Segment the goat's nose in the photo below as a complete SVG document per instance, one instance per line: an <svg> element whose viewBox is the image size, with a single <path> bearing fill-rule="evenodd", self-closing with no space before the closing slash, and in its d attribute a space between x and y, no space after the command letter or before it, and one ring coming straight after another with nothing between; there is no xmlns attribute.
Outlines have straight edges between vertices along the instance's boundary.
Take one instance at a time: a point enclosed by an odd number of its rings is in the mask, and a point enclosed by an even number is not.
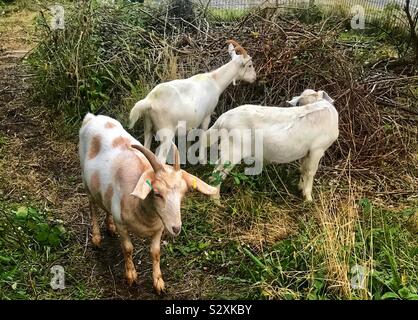
<svg viewBox="0 0 418 320"><path fill-rule="evenodd" d="M177 235L179 234L181 230L181 226L178 227L174 226L175 227L172 227L173 232L176 236Z"/></svg>

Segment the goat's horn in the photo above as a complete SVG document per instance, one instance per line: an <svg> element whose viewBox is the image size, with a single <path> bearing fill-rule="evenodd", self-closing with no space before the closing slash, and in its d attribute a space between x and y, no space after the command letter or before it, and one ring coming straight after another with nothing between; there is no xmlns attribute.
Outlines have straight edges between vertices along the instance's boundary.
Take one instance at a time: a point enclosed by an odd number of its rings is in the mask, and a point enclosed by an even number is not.
<svg viewBox="0 0 418 320"><path fill-rule="evenodd" d="M234 50L235 50L237 54L242 54L244 58L247 57L248 54L246 50L239 44L234 40L230 39L232 40L228 40L227 43L229 43L233 45L234 45Z"/></svg>
<svg viewBox="0 0 418 320"><path fill-rule="evenodd" d="M242 54L245 59L247 56L247 51L243 48L240 46L238 47L236 47L235 50L237 54Z"/></svg>
<svg viewBox="0 0 418 320"><path fill-rule="evenodd" d="M172 141L173 151L173 161L174 165L173 166L176 172L180 170L180 157L178 149L176 145Z"/></svg>
<svg viewBox="0 0 418 320"><path fill-rule="evenodd" d="M143 153L144 155L150 163L155 173L156 172L164 169L163 165L161 163L157 158L154 153L153 153L148 149L143 146L139 145L131 145L131 147L136 149Z"/></svg>
<svg viewBox="0 0 418 320"><path fill-rule="evenodd" d="M234 47L239 47L240 46L235 40L229 39L231 40L227 40L226 43L234 45Z"/></svg>

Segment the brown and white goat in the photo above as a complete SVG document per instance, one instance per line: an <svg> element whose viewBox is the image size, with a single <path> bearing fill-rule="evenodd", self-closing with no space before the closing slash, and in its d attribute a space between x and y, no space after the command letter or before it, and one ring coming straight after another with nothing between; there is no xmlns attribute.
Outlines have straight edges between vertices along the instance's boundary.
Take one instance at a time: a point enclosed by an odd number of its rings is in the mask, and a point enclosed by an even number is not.
<svg viewBox="0 0 418 320"><path fill-rule="evenodd" d="M107 214L106 223L108 230L112 233L117 232L120 236L125 262L125 268L126 278L129 285L137 281L137 273L132 258L133 246L130 238L129 231L141 236L151 237L151 256L153 264L153 285L159 295L164 289L164 283L160 268L160 240L164 230L174 236L179 235L181 228L181 201L188 189L195 189L207 195L217 194L217 190L196 177L179 168L179 151L175 148L175 158L173 166L162 164L151 151L147 149L125 131L119 122L107 116L87 114L84 119L79 135L79 152L83 178L83 182L89 194L92 225L92 241L94 245L100 246L101 238L97 216L99 207L105 210Z"/></svg>

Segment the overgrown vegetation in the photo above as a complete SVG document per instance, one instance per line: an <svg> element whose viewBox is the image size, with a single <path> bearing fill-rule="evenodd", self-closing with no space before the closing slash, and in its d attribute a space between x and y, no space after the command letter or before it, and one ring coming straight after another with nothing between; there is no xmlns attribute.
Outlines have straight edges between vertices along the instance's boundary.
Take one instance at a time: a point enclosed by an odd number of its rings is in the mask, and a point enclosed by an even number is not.
<svg viewBox="0 0 418 320"><path fill-rule="evenodd" d="M58 265L66 265L66 292L63 298L93 298L97 296L97 288L87 289L86 281L79 278L74 270L71 259L82 256L82 247L70 243L71 236L64 226L64 222L55 218L53 213L45 208L41 209L32 203L20 203L0 202L0 299L32 299L59 298L63 295L51 289L51 267Z"/></svg>
<svg viewBox="0 0 418 320"><path fill-rule="evenodd" d="M39 44L28 59L35 75L34 84L35 97L55 115L60 114L75 134L80 120L87 111L111 115L124 123L134 102L145 95L156 83L213 69L229 59L224 40L231 38L238 40L253 57L258 74L258 83L228 88L216 109L219 114L242 103L277 105L308 87L326 90L335 100L340 113L341 133L339 140L323 161L314 192L315 203L303 203L297 189L298 171L297 164L270 166L259 176L245 177L239 165L222 187L222 198L220 206L193 194L186 198L183 210L183 227L181 235L163 245L162 268L168 290L167 298L322 299L417 299L417 228L418 224L417 181L417 69L409 60L412 52L403 33L396 38L378 28L361 32L347 30L347 15L331 16L319 6L285 13L280 9L267 9L251 11L210 9L192 6L179 8L174 0L169 7L155 7L119 2L115 7L102 7L96 2L88 2L82 7L66 4L65 30L50 30L48 10L43 9L36 22ZM89 298L106 297L153 298L149 265L138 266L143 281L138 288L126 288L123 282L123 268L118 239L105 239L106 251L94 251L87 245L88 225L67 214L80 211L81 216L88 212L78 170L73 168L64 181L61 177L58 184L68 184L68 188L61 191L63 200L72 188L77 195L59 214L44 205L24 200L0 201L0 291L5 299L28 298ZM57 264L65 265L70 280L66 290L57 293L50 289L50 267ZM0 135L0 153L10 156L14 136ZM149 260L143 242L136 242L135 264ZM196 166L187 169L205 179L210 176L211 167ZM71 166L78 166L75 144L70 152L63 152ZM11 183L6 170L1 170L0 182ZM12 186L5 186L2 194L14 192ZM0 156L0 166L8 159ZM141 131L132 133L141 139Z"/></svg>

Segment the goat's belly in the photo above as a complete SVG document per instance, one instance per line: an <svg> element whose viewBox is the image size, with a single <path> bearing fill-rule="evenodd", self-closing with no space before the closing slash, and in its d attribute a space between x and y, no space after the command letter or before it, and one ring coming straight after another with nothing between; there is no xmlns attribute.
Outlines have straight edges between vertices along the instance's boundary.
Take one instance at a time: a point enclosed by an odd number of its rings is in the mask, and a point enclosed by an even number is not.
<svg viewBox="0 0 418 320"><path fill-rule="evenodd" d="M303 158L309 152L309 147L305 145L299 145L284 143L271 143L265 142L263 150L263 157L266 162L277 163L287 163Z"/></svg>
<svg viewBox="0 0 418 320"><path fill-rule="evenodd" d="M294 161L303 158L309 152L310 144L305 141L301 141L297 139L268 139L264 138L263 149L263 157L265 161L275 163L286 163Z"/></svg>

